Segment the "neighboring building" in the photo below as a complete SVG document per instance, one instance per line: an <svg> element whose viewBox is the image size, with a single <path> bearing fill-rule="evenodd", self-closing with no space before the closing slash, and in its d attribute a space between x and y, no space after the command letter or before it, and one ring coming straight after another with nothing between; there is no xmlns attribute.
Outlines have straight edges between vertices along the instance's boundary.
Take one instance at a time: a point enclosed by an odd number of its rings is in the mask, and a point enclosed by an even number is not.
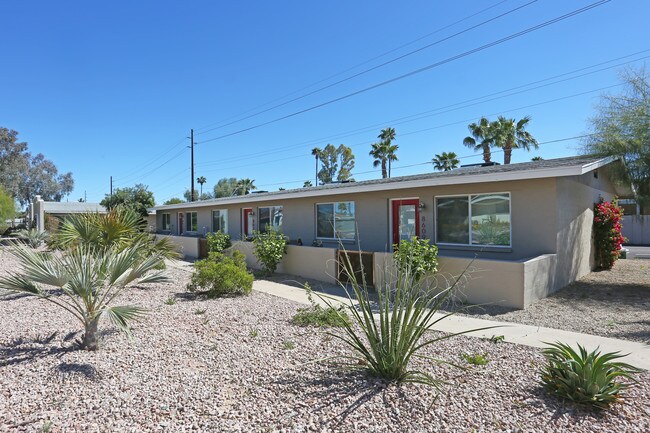
<svg viewBox="0 0 650 433"><path fill-rule="evenodd" d="M359 182L343 183L156 207L156 225L158 233L171 235L183 248L186 256L196 257L199 251L197 237L218 230L229 233L233 239L248 238L256 231L276 227L289 237L291 246L280 271L331 281L335 279L336 249L342 244L346 250L372 252L375 266L388 259L393 244L413 236L429 239L438 246L443 271L458 273L476 256L474 267L484 271L474 273L465 291L469 302L493 302L508 306L523 307L588 273L592 268L592 233L593 205L601 197L608 199L621 193L610 180L608 166L619 161L594 157L573 157L560 159L484 167L464 167L450 171Z"/></svg>
<svg viewBox="0 0 650 433"><path fill-rule="evenodd" d="M619 203L623 209L624 213L622 224L622 233L627 239L626 244L631 245L643 245L650 246L650 210L648 206L644 207L637 203L636 200L628 198L619 199Z"/></svg>
<svg viewBox="0 0 650 433"><path fill-rule="evenodd" d="M27 214L27 220L28 226L32 226L40 232L46 230L47 217L62 219L69 215L74 214L91 212L106 213L105 207L97 203L75 202L57 202L43 201L41 196L37 195L29 206Z"/></svg>

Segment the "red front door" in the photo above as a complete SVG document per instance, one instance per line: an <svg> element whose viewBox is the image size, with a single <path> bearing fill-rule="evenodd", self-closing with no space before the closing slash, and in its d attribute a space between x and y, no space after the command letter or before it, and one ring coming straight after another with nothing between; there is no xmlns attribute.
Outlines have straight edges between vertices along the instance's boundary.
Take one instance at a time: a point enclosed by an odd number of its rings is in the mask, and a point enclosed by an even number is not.
<svg viewBox="0 0 650 433"><path fill-rule="evenodd" d="M245 208L242 213L243 225L243 232L245 237L249 237L253 235L254 226L253 217L253 208Z"/></svg>
<svg viewBox="0 0 650 433"><path fill-rule="evenodd" d="M393 245L398 244L402 240L409 240L415 236L419 237L420 233L419 212L419 199L407 199L403 200L394 200L391 202L392 210L392 241Z"/></svg>

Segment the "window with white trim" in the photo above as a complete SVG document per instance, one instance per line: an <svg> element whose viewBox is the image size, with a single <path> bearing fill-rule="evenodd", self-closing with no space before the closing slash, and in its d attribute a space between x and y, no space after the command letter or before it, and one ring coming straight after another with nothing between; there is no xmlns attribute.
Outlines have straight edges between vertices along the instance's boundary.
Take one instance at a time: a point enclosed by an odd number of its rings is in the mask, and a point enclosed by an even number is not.
<svg viewBox="0 0 650 433"><path fill-rule="evenodd" d="M271 206L269 207L262 207L258 208L258 221L259 231L263 233L267 232L270 228L274 230L281 230L283 218L283 206Z"/></svg>
<svg viewBox="0 0 650 433"><path fill-rule="evenodd" d="M221 209L217 210L212 210L212 231L215 232L219 231L223 233L227 233L228 231L227 223L228 217L228 211L225 209Z"/></svg>
<svg viewBox="0 0 650 433"><path fill-rule="evenodd" d="M171 214L169 213L163 213L162 216L162 230L168 231L166 230L171 230Z"/></svg>
<svg viewBox="0 0 650 433"><path fill-rule="evenodd" d="M436 242L440 244L453 244L462 245L511 247L511 220L510 193L493 193L491 194L483 194L436 197Z"/></svg>
<svg viewBox="0 0 650 433"><path fill-rule="evenodd" d="M356 235L355 206L355 202L335 202L331 203L322 203L316 204L316 232L317 238L326 239L354 240Z"/></svg>
<svg viewBox="0 0 650 433"><path fill-rule="evenodd" d="M186 212L186 231L191 232L198 232L198 216L197 212Z"/></svg>

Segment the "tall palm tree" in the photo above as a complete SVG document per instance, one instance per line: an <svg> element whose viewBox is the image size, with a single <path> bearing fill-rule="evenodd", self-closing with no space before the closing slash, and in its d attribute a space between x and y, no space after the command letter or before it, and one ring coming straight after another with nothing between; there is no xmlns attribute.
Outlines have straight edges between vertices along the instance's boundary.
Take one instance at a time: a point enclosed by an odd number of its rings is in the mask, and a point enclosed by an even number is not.
<svg viewBox="0 0 650 433"><path fill-rule="evenodd" d="M382 142L386 143L386 156L388 163L388 177L391 178L391 169L392 161L397 161L398 159L395 153L399 147L398 145L393 145L392 142L396 137L396 133L395 129L391 127L386 128L381 130L378 137Z"/></svg>
<svg viewBox="0 0 650 433"><path fill-rule="evenodd" d="M371 144L371 150L368 154L374 158L373 164L374 168L381 165L382 174L382 178L387 178L388 176L387 165L388 159L387 155L388 151L388 147L385 142L381 141L381 142Z"/></svg>
<svg viewBox="0 0 650 433"><path fill-rule="evenodd" d="M504 164L510 164L511 160L512 150L521 148L530 151L531 146L536 149L540 146L537 141L526 129L527 126L531 119L530 116L526 116L518 121L514 119L508 119L500 115L497 121L493 123L493 134L495 141L495 146L503 149L504 155Z"/></svg>
<svg viewBox="0 0 650 433"><path fill-rule="evenodd" d="M315 155L316 164L315 185L318 186L318 180L319 162L319 158L322 152L320 148L316 147L312 149L311 153L314 157Z"/></svg>
<svg viewBox="0 0 650 433"><path fill-rule="evenodd" d="M393 161L397 161L398 159L396 152L398 150L399 146L394 144L389 144L386 149L386 155L388 162L388 176L390 179L391 175L391 171L392 163Z"/></svg>
<svg viewBox="0 0 650 433"><path fill-rule="evenodd" d="M250 178L246 178L244 179L240 179L238 183L238 188L242 191L242 195L246 195L250 193L252 190L256 190L257 188L254 184L254 180L248 179Z"/></svg>
<svg viewBox="0 0 650 433"><path fill-rule="evenodd" d="M146 310L136 306L117 306L111 305L127 285L158 282L166 280L161 271L155 271L162 257L154 253L142 261L137 247L131 247L121 250L114 248L99 250L85 245L64 251L61 255L38 251L17 244L10 251L18 260L22 268L20 273L11 273L7 276L0 277L0 288L8 291L37 297L52 303L76 317L84 327L84 332L81 342L81 347L88 350L97 350L99 345L98 325L101 318L106 315L122 331L130 335L129 322L142 316Z"/></svg>
<svg viewBox="0 0 650 433"><path fill-rule="evenodd" d="M202 194L202 187L207 181L205 177L203 176L201 176L197 178L197 183L201 184L200 185L200 191L199 200L201 200Z"/></svg>
<svg viewBox="0 0 650 433"><path fill-rule="evenodd" d="M483 158L485 163L491 163L491 153L490 149L494 144L494 139L493 134L494 130L487 118L483 117L476 123L472 123L467 126L472 136L466 137L463 141L464 145L477 151L482 150L483 152Z"/></svg>
<svg viewBox="0 0 650 433"><path fill-rule="evenodd" d="M461 161L457 158L457 154L453 152L444 152L441 154L436 154L432 161L436 170L443 171L449 171L458 167Z"/></svg>

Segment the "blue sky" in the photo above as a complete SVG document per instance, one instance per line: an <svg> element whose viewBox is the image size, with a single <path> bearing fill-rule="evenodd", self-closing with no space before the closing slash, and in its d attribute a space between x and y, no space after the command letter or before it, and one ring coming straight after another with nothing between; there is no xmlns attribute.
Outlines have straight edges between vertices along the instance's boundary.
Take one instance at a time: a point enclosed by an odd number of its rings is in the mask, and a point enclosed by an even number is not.
<svg viewBox="0 0 650 433"><path fill-rule="evenodd" d="M172 1L104 2L1 2L0 12L3 16L0 125L17 130L33 153L42 152L64 172L73 171L76 185L71 201L87 195L88 201L99 201L107 193L111 174L116 188L144 182L154 193L158 204L190 187L188 130L196 130L195 177L206 176L210 188L221 177L249 177L263 190L300 187L305 179L313 180L315 168L311 148L329 143L351 145L356 157L355 179L362 180L380 177L367 152L382 127L396 128L399 161L394 164L393 176L431 171L430 159L437 153L454 150L466 164L482 160L462 144L469 123L483 115L532 116L529 129L541 143L585 134L600 93L618 91L618 72L625 66L643 66L650 51L650 1L615 0L555 24L423 72L313 110L241 133L237 132L346 95L455 56L597 1L511 0L305 2L280 0L247 2ZM232 124L225 124L323 87L494 18L490 22L394 62L272 110ZM544 144L534 152L514 151L513 162L528 161L532 156L559 157L578 154L579 139ZM524 85L598 64L602 65L529 86ZM426 112L408 123L398 119ZM514 88L518 89L483 99L477 98Z"/></svg>

